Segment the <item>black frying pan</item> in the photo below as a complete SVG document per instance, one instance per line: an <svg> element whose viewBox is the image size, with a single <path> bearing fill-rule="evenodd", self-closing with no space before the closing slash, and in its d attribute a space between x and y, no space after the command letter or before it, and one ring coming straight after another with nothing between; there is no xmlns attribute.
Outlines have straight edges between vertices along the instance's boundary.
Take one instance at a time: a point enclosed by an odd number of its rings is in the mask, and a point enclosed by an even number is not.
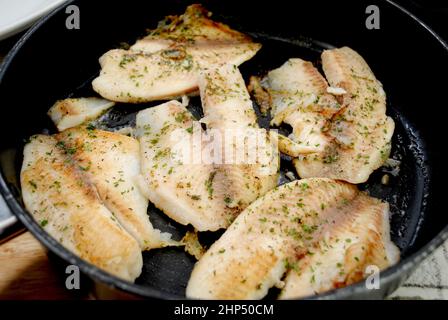
<svg viewBox="0 0 448 320"><path fill-rule="evenodd" d="M400 175L392 178L388 187L381 184L382 168L374 173L366 184L359 186L376 196L390 202L392 214L391 223L393 241L401 248L402 259L399 264L381 273L381 286L379 290L367 290L363 282L319 296L323 298L382 298L396 289L417 265L448 237L448 216L445 212L447 171L443 153L446 128L446 120L443 113L447 103L444 98L446 83L439 80L438 75L448 75L448 47L440 38L419 20L390 1L298 1L294 4L279 0L266 4L243 5L242 1L227 1L202 1L205 7L214 12L214 19L225 22L234 28L247 33L264 45L255 58L242 65L241 70L246 79L253 74L260 74L281 64L290 57L300 57L318 63L321 49L347 45L358 51L367 60L377 77L383 84L388 97L388 113L396 123L392 156L402 161ZM54 132L54 127L46 115L47 110L55 100L73 96L86 96L94 94L89 83L99 70L98 57L109 49L119 46L120 42L132 42L166 15L182 13L189 1L127 1L126 2L96 1L72 1L80 7L81 19L80 31L65 29L65 6L44 18L22 38L7 57L0 72L1 135L0 150L14 150L2 157L0 189L10 209L37 238L56 255L69 263L78 265L85 274L96 281L129 293L145 297L162 298L184 298L186 285L195 260L178 248L167 248L144 253L144 266L142 274L134 284L120 280L83 261L65 249L42 229L23 207L17 182L21 163L24 139L35 133ZM136 111L155 104L148 103L143 105L119 105L102 120L106 127L118 127L133 123ZM180 238L187 229L169 220L151 205L149 211L153 225ZM380 12L380 30L368 30L365 25L367 5L378 5ZM189 108L199 116L201 111L199 100L193 99ZM204 242L211 242L217 235L205 234L200 236ZM282 163L287 167L290 159L284 157ZM263 125L267 119L260 119Z"/></svg>

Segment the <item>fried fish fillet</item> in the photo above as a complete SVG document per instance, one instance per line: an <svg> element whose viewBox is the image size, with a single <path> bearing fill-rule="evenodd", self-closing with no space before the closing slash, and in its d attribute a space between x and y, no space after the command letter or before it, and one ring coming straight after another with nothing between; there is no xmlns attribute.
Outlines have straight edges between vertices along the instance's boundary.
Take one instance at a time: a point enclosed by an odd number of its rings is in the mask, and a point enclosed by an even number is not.
<svg viewBox="0 0 448 320"><path fill-rule="evenodd" d="M225 157L215 158L223 152L221 142L222 132L217 129L219 122L209 122L210 126L217 130L214 135L211 131L203 131L199 122L195 120L187 109L177 101L171 101L164 104L139 112L137 116L137 129L141 146L142 160L143 185L147 187L146 193L151 202L173 219L182 224L191 224L199 231L214 231L228 226L238 213L258 197L277 185L278 156L265 131L257 131L253 134L258 136L262 141L263 155L269 159L265 166L256 162L247 164L230 162L225 163ZM213 94L205 88L208 83L206 79L200 92L204 95L206 119L217 119L225 114L242 115L231 120L239 121L243 129L242 134L246 134L247 126L243 115L253 113L248 96L243 95L243 101L236 97L231 106L215 104ZM246 95L242 78L230 79L229 83L237 80ZM256 125L253 121L255 114L249 115L251 126ZM207 151L214 149L215 156ZM227 127L226 120L222 124ZM242 145L243 152L247 149ZM235 70L233 66L228 70ZM266 152L271 152L268 157ZM268 166L274 166L273 170Z"/></svg>
<svg viewBox="0 0 448 320"><path fill-rule="evenodd" d="M288 265L289 270L285 281L285 285L280 295L281 299L297 298L309 296L349 285L360 281L373 271L380 271L398 262L399 258L399 249L390 241L389 212L389 207L387 203L383 203L376 199L361 193L358 197L346 204L344 200L342 204L344 212L350 211L348 216L336 216L330 225L325 226L321 232L323 237L310 248L308 254L296 262L289 260Z"/></svg>
<svg viewBox="0 0 448 320"><path fill-rule="evenodd" d="M295 143L297 150L300 154L304 154L322 152L331 140L325 134L324 130L327 123L332 116L340 109L340 105L334 96L327 93L328 85L326 81L318 71L311 63L297 58L289 60L277 69L270 71L266 77L259 85L256 85L257 78L252 78L252 87L259 89L255 91L255 97L260 104L264 104L269 103L272 107L272 125L279 125L283 122L291 125L293 131L290 137ZM261 96L262 90L266 90L268 94ZM265 99L269 99L267 103Z"/></svg>
<svg viewBox="0 0 448 320"><path fill-rule="evenodd" d="M282 298L323 291L360 280L363 276L363 269L366 264L376 264L382 269L396 262L398 258L398 250L389 239L387 205L358 191L356 187L347 183L324 178L311 178L292 182L274 189L255 201L240 214L229 228L195 265L187 287L187 297L209 299L259 299L265 296L270 288L275 285L281 287L283 274L289 272ZM304 288L302 292L295 292L298 281L293 274L301 265L304 273L298 277L313 282L318 276L318 285L311 290ZM318 266L322 266L315 278L309 276ZM342 267L333 260L337 258L342 263ZM340 273L342 268L348 272L344 274ZM336 246L325 246L329 243Z"/></svg>
<svg viewBox="0 0 448 320"><path fill-rule="evenodd" d="M220 138L222 145L222 154L221 163L215 163L215 169L220 171L227 177L228 183L227 189L232 196L233 205L242 210L260 196L272 189L277 185L279 165L279 158L277 144L273 136L268 134L266 130L259 128L256 115L242 76L236 65L227 64L209 69L202 73L199 82L200 93L205 117L200 121L206 124L209 133L215 132Z"/></svg>
<svg viewBox="0 0 448 320"><path fill-rule="evenodd" d="M128 50L114 49L104 54L100 59L101 73L92 83L94 90L107 99L115 101L135 103L156 100L167 99L196 91L198 86L198 75L201 69L217 64L224 63L240 64L254 56L261 46L243 34L233 30L223 24L215 22L209 19L210 14L199 5L193 5L188 7L185 13L180 16L169 17L147 36L137 42Z"/></svg>
<svg viewBox="0 0 448 320"><path fill-rule="evenodd" d="M295 167L302 178L320 176L343 180L353 183L361 183L366 181L371 173L382 165L389 156L391 145L391 140L394 130L394 121L386 115L386 97L381 84L375 77L373 73L363 58L353 50L347 47L337 49L325 50L322 55L323 68L329 82L334 87L342 88L346 93L342 95L343 101L343 109L333 116L327 134L333 138L333 144L320 154L300 157L295 161Z"/></svg>
<svg viewBox="0 0 448 320"><path fill-rule="evenodd" d="M137 114L136 124L141 148L142 178L142 188L149 199L157 207L174 220L184 225L191 224L199 231L214 231L228 226L237 213L236 209L229 206L230 198L225 187L225 178L221 172L215 169L212 163L203 163L201 156L202 151L201 142L202 129L200 125L183 105L176 101L172 101L144 110ZM200 156L196 159L192 157Z"/></svg>
<svg viewBox="0 0 448 320"><path fill-rule="evenodd" d="M80 125L89 120L93 120L115 105L115 103L107 100L93 97L89 98L71 98L58 101L49 109L48 114L58 129L60 131Z"/></svg>
<svg viewBox="0 0 448 320"><path fill-rule="evenodd" d="M26 207L36 221L51 235L65 247L83 259L108 272L125 280L133 281L141 274L142 262L142 255L137 241L123 229L112 213L104 205L92 184L86 179L82 171L68 159L64 151L53 137L41 135L31 137L31 142L26 145L24 152L24 160L21 175L22 196Z"/></svg>
<svg viewBox="0 0 448 320"><path fill-rule="evenodd" d="M106 207L112 212L119 222L139 243L143 250L158 248L174 243L170 239L169 234L162 233L153 227L147 214L148 200L141 192L137 183L141 171L140 160L140 149L139 142L134 138L119 134L87 127L78 127L64 131L56 136L59 144L73 159L80 169L93 184Z"/></svg>
<svg viewBox="0 0 448 320"><path fill-rule="evenodd" d="M329 87L325 80L311 64L299 59L291 59L278 69L271 71L260 84L254 77L252 86L258 103L272 106L273 124L278 125L282 122L290 124L293 129L291 140L295 142L291 154L299 154L294 163L299 176L303 178L316 177L324 177L343 180L353 183L364 183L373 171L381 166L390 154L390 143L394 128L394 121L386 115L386 98L381 83L377 80L367 64L359 54L347 47L337 49L325 50L322 55L323 69L331 86Z"/></svg>
<svg viewBox="0 0 448 320"><path fill-rule="evenodd" d="M230 44L246 44L250 42L250 38L242 33L231 29L230 27L222 23L211 20L210 18L212 14L199 4L194 4L187 7L185 13L179 16L167 16L164 20L160 21L157 28L149 31L148 35L137 41L134 45L130 47L131 50L149 53L156 52L162 49L168 48L179 43L188 43L189 45L214 44L221 46L226 49L230 49Z"/></svg>

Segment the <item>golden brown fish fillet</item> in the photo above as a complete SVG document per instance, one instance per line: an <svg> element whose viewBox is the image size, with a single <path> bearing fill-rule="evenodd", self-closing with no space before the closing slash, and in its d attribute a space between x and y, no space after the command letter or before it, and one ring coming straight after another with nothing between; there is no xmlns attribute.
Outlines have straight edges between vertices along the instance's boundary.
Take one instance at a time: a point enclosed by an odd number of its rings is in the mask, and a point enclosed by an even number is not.
<svg viewBox="0 0 448 320"><path fill-rule="evenodd" d="M394 121L386 115L386 97L381 84L376 78L365 61L358 53L347 47L337 49L325 50L322 55L323 68L329 82L332 86L344 89L346 93L342 95L343 101L343 109L332 117L327 134L333 138L333 143L325 149L324 153L306 155L295 160L295 166L301 178L314 177L326 177L343 180L353 183L360 183L365 182L373 171L381 166L388 157L390 152L390 144L394 129Z"/></svg>
<svg viewBox="0 0 448 320"><path fill-rule="evenodd" d="M395 245L390 241L389 228L389 205L361 193L352 201L344 205L343 209L348 215L335 216L333 222L322 229L322 238L311 247L308 254L296 262L292 260L287 261L289 270L285 281L285 286L280 294L280 299L297 298L309 296L349 285L360 281L368 275L370 266L376 267L380 271L398 262L399 258L399 252Z"/></svg>
<svg viewBox="0 0 448 320"><path fill-rule="evenodd" d="M115 49L108 52L100 58L101 70L100 76L94 80L92 84L95 91L109 100L135 103L156 100L167 99L196 91L198 86L198 75L201 69L217 64L225 63L240 64L254 56L261 46L252 42L250 38L220 23L215 22L209 19L210 14L199 5L193 5L188 7L185 13L180 16L169 17L147 36L136 43L128 50Z"/></svg>
<svg viewBox="0 0 448 320"><path fill-rule="evenodd" d="M270 288L275 285L281 286L283 274L296 264L306 264L313 256L319 245L324 245L326 239L330 240L347 235L350 229L353 244L357 245L362 242L367 245L366 250L375 254L361 254L358 247L352 248L345 239L340 239L348 245L341 248L326 248L333 253L323 257L330 259L335 255L348 257L343 266L350 272L346 282L359 280L358 271L368 262L378 262L377 257L383 258L387 256L388 260L381 260L380 268L395 263L397 250L389 239L387 205L358 191L355 186L339 181L322 178L311 178L292 182L274 189L255 201L241 213L222 236L195 265L187 289L187 297L209 299L259 299L265 296ZM375 233L374 242L366 235L366 231ZM286 286L291 286L295 281L288 280ZM326 288L331 287L333 278L329 277L330 284ZM393 254L386 255L385 248ZM334 270L338 269L335 263ZM354 258L359 257L359 262Z"/></svg>
<svg viewBox="0 0 448 320"><path fill-rule="evenodd" d="M135 239L124 230L114 216L103 204L95 189L85 177L82 171L67 158L65 152L53 137L41 135L31 137L31 142L26 145L24 152L24 160L21 173L21 183L23 200L27 209L38 223L53 237L69 250L76 254L83 259L112 274L126 280L133 281L139 276L142 266L142 257L139 245Z"/></svg>
<svg viewBox="0 0 448 320"><path fill-rule="evenodd" d="M146 52L146 53L158 51L180 43L188 43L189 45L207 43L213 43L225 45L235 43L244 43L251 42L250 38L242 33L231 29L230 27L222 23L211 20L212 13L208 11L199 4L194 4L187 7L185 13L179 16L168 16L162 21L160 21L157 28L149 31L147 36L137 41L131 48L131 50Z"/></svg>
<svg viewBox="0 0 448 320"><path fill-rule="evenodd" d="M137 181L141 171L139 142L134 138L119 134L87 127L77 127L56 135L58 142L73 159L86 176L88 180L92 182L105 206L111 211L120 223L139 243L143 250L162 247L174 243L170 239L169 234L165 234L153 228L147 213L148 201L139 189Z"/></svg>

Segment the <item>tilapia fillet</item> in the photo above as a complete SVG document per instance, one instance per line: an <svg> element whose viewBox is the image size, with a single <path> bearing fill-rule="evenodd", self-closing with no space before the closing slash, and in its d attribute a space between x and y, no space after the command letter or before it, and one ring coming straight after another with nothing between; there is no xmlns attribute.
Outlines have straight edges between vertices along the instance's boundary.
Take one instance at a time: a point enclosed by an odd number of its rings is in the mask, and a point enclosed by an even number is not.
<svg viewBox="0 0 448 320"><path fill-rule="evenodd" d="M365 265L376 265L380 270L398 262L398 250L391 241L389 235L388 205L359 191L356 187L347 183L324 178L311 178L292 182L281 186L269 192L254 202L241 213L218 241L214 243L202 258L196 263L187 287L187 297L207 299L259 299L265 296L271 287L285 285L280 298L298 297L322 292L358 281L363 278ZM281 281L286 272L285 284Z"/></svg>
<svg viewBox="0 0 448 320"><path fill-rule="evenodd" d="M141 170L140 159L140 145L136 139L120 134L87 127L77 127L56 135L59 145L66 151L89 181L94 185L101 199L105 205L114 215L120 223L139 243L143 250L162 247L173 243L168 234L162 233L158 230L153 228L147 213L148 201L141 192L138 185L138 179Z"/></svg>
<svg viewBox="0 0 448 320"><path fill-rule="evenodd" d="M66 153L58 146L56 138L48 136L38 135L31 138L31 142L26 145L24 152L24 160L21 175L22 196L27 209L42 227L65 247L83 259L110 273L126 280L133 281L139 276L142 266L142 256L138 242L124 230L111 212L104 205L93 185L86 179L81 169L66 159Z"/></svg>
<svg viewBox="0 0 448 320"><path fill-rule="evenodd" d="M389 207L387 203L383 203L362 193L349 203L343 204L345 212L349 212L348 217L335 217L332 225L328 225L322 228L322 238L311 247L308 254L296 262L292 260L287 261L289 270L284 281L285 285L280 295L280 299L297 298L322 293L326 291L346 286L362 280L374 270L379 271L397 263L399 259L399 252L395 245L390 241L389 218Z"/></svg>
<svg viewBox="0 0 448 320"><path fill-rule="evenodd" d="M206 151L217 142L209 139L208 133L202 130L200 123L194 119L188 110L177 101L171 101L164 104L141 111L137 116L137 129L141 146L142 158L142 184L147 189L146 193L151 202L173 219L182 224L190 224L200 231L214 231L228 226L238 213L254 200L276 185L277 177L277 165L272 173L257 164L227 164L214 161ZM268 141L265 147L274 153L274 148ZM278 163L278 158L274 156L274 163ZM266 138L265 131L261 137Z"/></svg>
<svg viewBox="0 0 448 320"><path fill-rule="evenodd" d="M260 196L274 188L277 184L279 165L279 158L276 141L265 129L259 128L256 115L242 76L236 65L227 64L222 66L208 69L201 74L199 85L204 115L201 122L206 124L209 133L213 132L220 136L222 147L221 151L223 155L220 163L215 163L215 169L223 173L229 182L227 188L232 196L233 205L238 207L242 210Z"/></svg>
<svg viewBox="0 0 448 320"><path fill-rule="evenodd" d="M318 154L306 155L295 160L295 166L299 175L303 178L320 176L343 180L353 183L360 183L365 182L373 171L381 166L390 154L391 140L394 130L394 121L386 115L386 97L381 84L376 78L365 61L358 53L347 47L337 49L325 50L322 55L323 69L331 86L344 89L346 93L342 95L343 108L331 118L327 133L334 141L323 153Z"/></svg>
<svg viewBox="0 0 448 320"><path fill-rule="evenodd" d="M144 110L137 114L136 124L141 148L142 178L142 189L146 190L145 194L153 204L174 220L184 225L191 224L199 231L209 230L214 231L228 226L236 214L236 210L228 206L230 196L222 186L222 181L226 178L210 164L202 163L201 158L194 160L193 156L202 154L200 143L194 143L193 139L201 138L202 130L200 125L183 105L176 101L172 101Z"/></svg>
<svg viewBox="0 0 448 320"><path fill-rule="evenodd" d="M279 125L283 122L289 124L293 129L290 139L295 142L295 153L305 154L322 152L331 140L326 135L324 130L328 122L334 114L340 110L340 105L334 96L327 93L328 85L326 81L314 66L309 62L296 58L289 60L277 69L270 71L263 80L252 77L251 84L257 102L261 105L268 105L272 107L271 113L272 117L271 125Z"/></svg>
<svg viewBox="0 0 448 320"><path fill-rule="evenodd" d="M287 145L281 145L290 149L282 150L295 157L294 163L299 176L303 178L324 177L342 180L353 183L361 183L366 181L371 173L382 165L389 155L391 138L394 130L393 120L386 115L386 98L381 84L375 77L365 61L359 54L347 47L337 49L325 50L322 55L323 69L331 86L331 88L311 63L298 59L290 59L281 67L272 71L261 81L253 77L251 86L258 104L272 107L272 124L277 125L283 122L290 124L293 130Z"/></svg>
<svg viewBox="0 0 448 320"><path fill-rule="evenodd" d="M225 63L240 64L254 56L261 46L243 34L233 30L227 26L210 20L208 12L199 5L193 5L188 7L184 14L178 17L168 17L166 21L144 38L136 42L129 50L115 49L104 54L100 59L101 69L100 76L94 80L92 84L95 91L107 99L114 101L137 103L154 100L167 99L196 91L198 86L198 75L201 69L217 64Z"/></svg>

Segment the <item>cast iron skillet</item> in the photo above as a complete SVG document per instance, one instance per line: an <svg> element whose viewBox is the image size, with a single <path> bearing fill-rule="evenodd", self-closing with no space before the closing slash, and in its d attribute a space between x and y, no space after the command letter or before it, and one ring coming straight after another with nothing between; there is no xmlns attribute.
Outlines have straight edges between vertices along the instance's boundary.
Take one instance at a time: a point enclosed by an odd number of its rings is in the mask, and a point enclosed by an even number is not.
<svg viewBox="0 0 448 320"><path fill-rule="evenodd" d="M417 265L448 237L448 215L443 212L445 208L447 172L442 154L446 123L442 110L446 108L445 83L438 80L437 75L448 74L448 47L438 36L414 16L390 1L302 1L294 6L285 1L279 0L266 4L243 6L241 1L203 1L204 6L214 12L214 18L251 35L264 46L254 59L245 63L240 69L246 79L253 74L259 74L282 64L286 59L296 56L318 63L321 49L347 45L361 53L383 84L388 97L388 114L392 116L396 124L392 156L402 162L399 177L393 177L388 187L380 184L384 169L379 169L361 188L391 203L391 224L393 241L401 248L402 259L399 264L382 272L380 290L369 290L361 283L324 294L317 298L382 298L397 288ZM57 99L93 95L90 82L100 69L97 60L101 54L125 41L131 43L144 34L145 28L152 27L165 15L183 13L188 1L127 1L126 2L96 1L72 1L80 7L81 19L80 30L65 29L65 5L39 21L16 45L6 59L0 72L1 134L0 150L8 152L2 152L0 189L11 210L38 239L52 252L70 264L77 264L86 275L103 284L139 296L157 298L184 298L186 285L195 260L179 248L167 248L144 253L144 265L142 275L134 284L120 280L83 261L65 249L42 229L24 208L21 200L18 183L24 140L34 133L54 132L54 127L46 115L47 108ZM155 104L150 103L142 105L120 105L99 121L102 126L116 128L133 123L136 111ZM187 229L169 220L153 207L149 207L152 223L161 230L171 232L175 238L180 238ZM365 26L366 6L376 4L380 10L380 30L368 30ZM201 112L199 99L193 99L189 107L198 116ZM204 234L201 240L210 242L216 235ZM287 168L290 160L285 156L282 161ZM266 119L260 118L260 124L266 124ZM267 297L275 297L275 292L271 292Z"/></svg>

